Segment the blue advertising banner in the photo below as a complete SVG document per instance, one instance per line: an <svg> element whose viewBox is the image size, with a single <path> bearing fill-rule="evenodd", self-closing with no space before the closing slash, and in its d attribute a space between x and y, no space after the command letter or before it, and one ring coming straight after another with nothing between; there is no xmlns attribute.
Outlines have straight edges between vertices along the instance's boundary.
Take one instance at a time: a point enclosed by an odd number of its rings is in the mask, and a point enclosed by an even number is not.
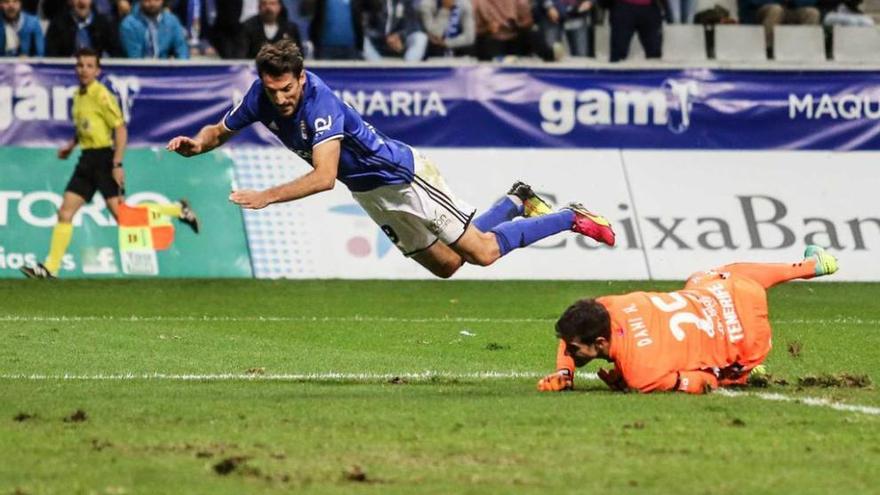
<svg viewBox="0 0 880 495"><path fill-rule="evenodd" d="M874 150L880 149L880 73L847 71L755 71L706 69L664 70L539 69L476 65L456 67L318 67L314 69L339 95L385 133L413 145L437 147L526 147L549 148ZM257 77L251 64L199 66L142 66L114 65L105 67L102 80L118 94L129 124L130 141L135 146L162 145L177 134L193 135L203 125L217 122ZM76 85L72 65L10 63L0 64L0 145L54 145L70 137L69 102ZM248 144L277 144L270 132L258 125L241 133L235 140Z"/></svg>

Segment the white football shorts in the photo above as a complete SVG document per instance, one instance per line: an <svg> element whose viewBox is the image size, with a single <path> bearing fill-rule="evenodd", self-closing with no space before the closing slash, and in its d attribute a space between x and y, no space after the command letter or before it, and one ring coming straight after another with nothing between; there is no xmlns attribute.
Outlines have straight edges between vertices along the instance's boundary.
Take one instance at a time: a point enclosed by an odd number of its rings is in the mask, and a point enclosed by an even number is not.
<svg viewBox="0 0 880 495"><path fill-rule="evenodd" d="M434 163L413 148L415 177L412 183L382 186L371 191L351 193L354 198L400 250L406 256L411 256L425 250L439 240L447 244L453 244L462 236L473 218L476 209L457 199L451 191Z"/></svg>

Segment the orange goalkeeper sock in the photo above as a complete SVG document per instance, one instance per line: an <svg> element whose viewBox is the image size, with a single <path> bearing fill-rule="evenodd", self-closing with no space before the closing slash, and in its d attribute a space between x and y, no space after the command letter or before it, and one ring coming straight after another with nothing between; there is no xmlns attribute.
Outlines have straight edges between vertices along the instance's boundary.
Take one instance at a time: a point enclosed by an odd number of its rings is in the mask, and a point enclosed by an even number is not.
<svg viewBox="0 0 880 495"><path fill-rule="evenodd" d="M800 262L791 264L777 263L737 263L724 266L721 270L737 274L754 280L760 284L766 289L770 288L778 284L796 279L809 279L814 277L816 273L816 260L811 257Z"/></svg>

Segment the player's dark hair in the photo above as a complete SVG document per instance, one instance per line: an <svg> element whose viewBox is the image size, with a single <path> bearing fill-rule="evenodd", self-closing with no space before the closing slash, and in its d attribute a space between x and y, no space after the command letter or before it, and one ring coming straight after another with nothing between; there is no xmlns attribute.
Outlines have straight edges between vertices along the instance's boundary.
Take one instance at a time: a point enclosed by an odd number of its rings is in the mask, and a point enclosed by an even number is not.
<svg viewBox="0 0 880 495"><path fill-rule="evenodd" d="M82 57L94 57L96 60L98 68L101 66L100 55L97 51L89 47L82 47L77 50L74 55L76 60L78 60Z"/></svg>
<svg viewBox="0 0 880 495"><path fill-rule="evenodd" d="M610 340L610 317L606 308L594 299L581 299L570 305L556 322L556 332L558 337L568 342L576 340L590 346L599 336Z"/></svg>
<svg viewBox="0 0 880 495"><path fill-rule="evenodd" d="M255 60L258 72L261 77L265 74L275 77L279 77L290 72L295 78L299 78L304 67L303 57L301 51L294 42L288 39L283 39L276 42L264 44L259 51Z"/></svg>

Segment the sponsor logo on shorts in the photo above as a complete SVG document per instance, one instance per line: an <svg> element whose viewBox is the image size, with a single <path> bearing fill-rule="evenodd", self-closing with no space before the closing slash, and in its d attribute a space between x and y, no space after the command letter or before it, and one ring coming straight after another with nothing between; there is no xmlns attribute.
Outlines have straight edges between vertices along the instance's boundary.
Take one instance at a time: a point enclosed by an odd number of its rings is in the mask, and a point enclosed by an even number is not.
<svg viewBox="0 0 880 495"><path fill-rule="evenodd" d="M387 225L383 225L379 228L385 233L392 243L397 244L399 243L399 238L398 236L391 226Z"/></svg>

